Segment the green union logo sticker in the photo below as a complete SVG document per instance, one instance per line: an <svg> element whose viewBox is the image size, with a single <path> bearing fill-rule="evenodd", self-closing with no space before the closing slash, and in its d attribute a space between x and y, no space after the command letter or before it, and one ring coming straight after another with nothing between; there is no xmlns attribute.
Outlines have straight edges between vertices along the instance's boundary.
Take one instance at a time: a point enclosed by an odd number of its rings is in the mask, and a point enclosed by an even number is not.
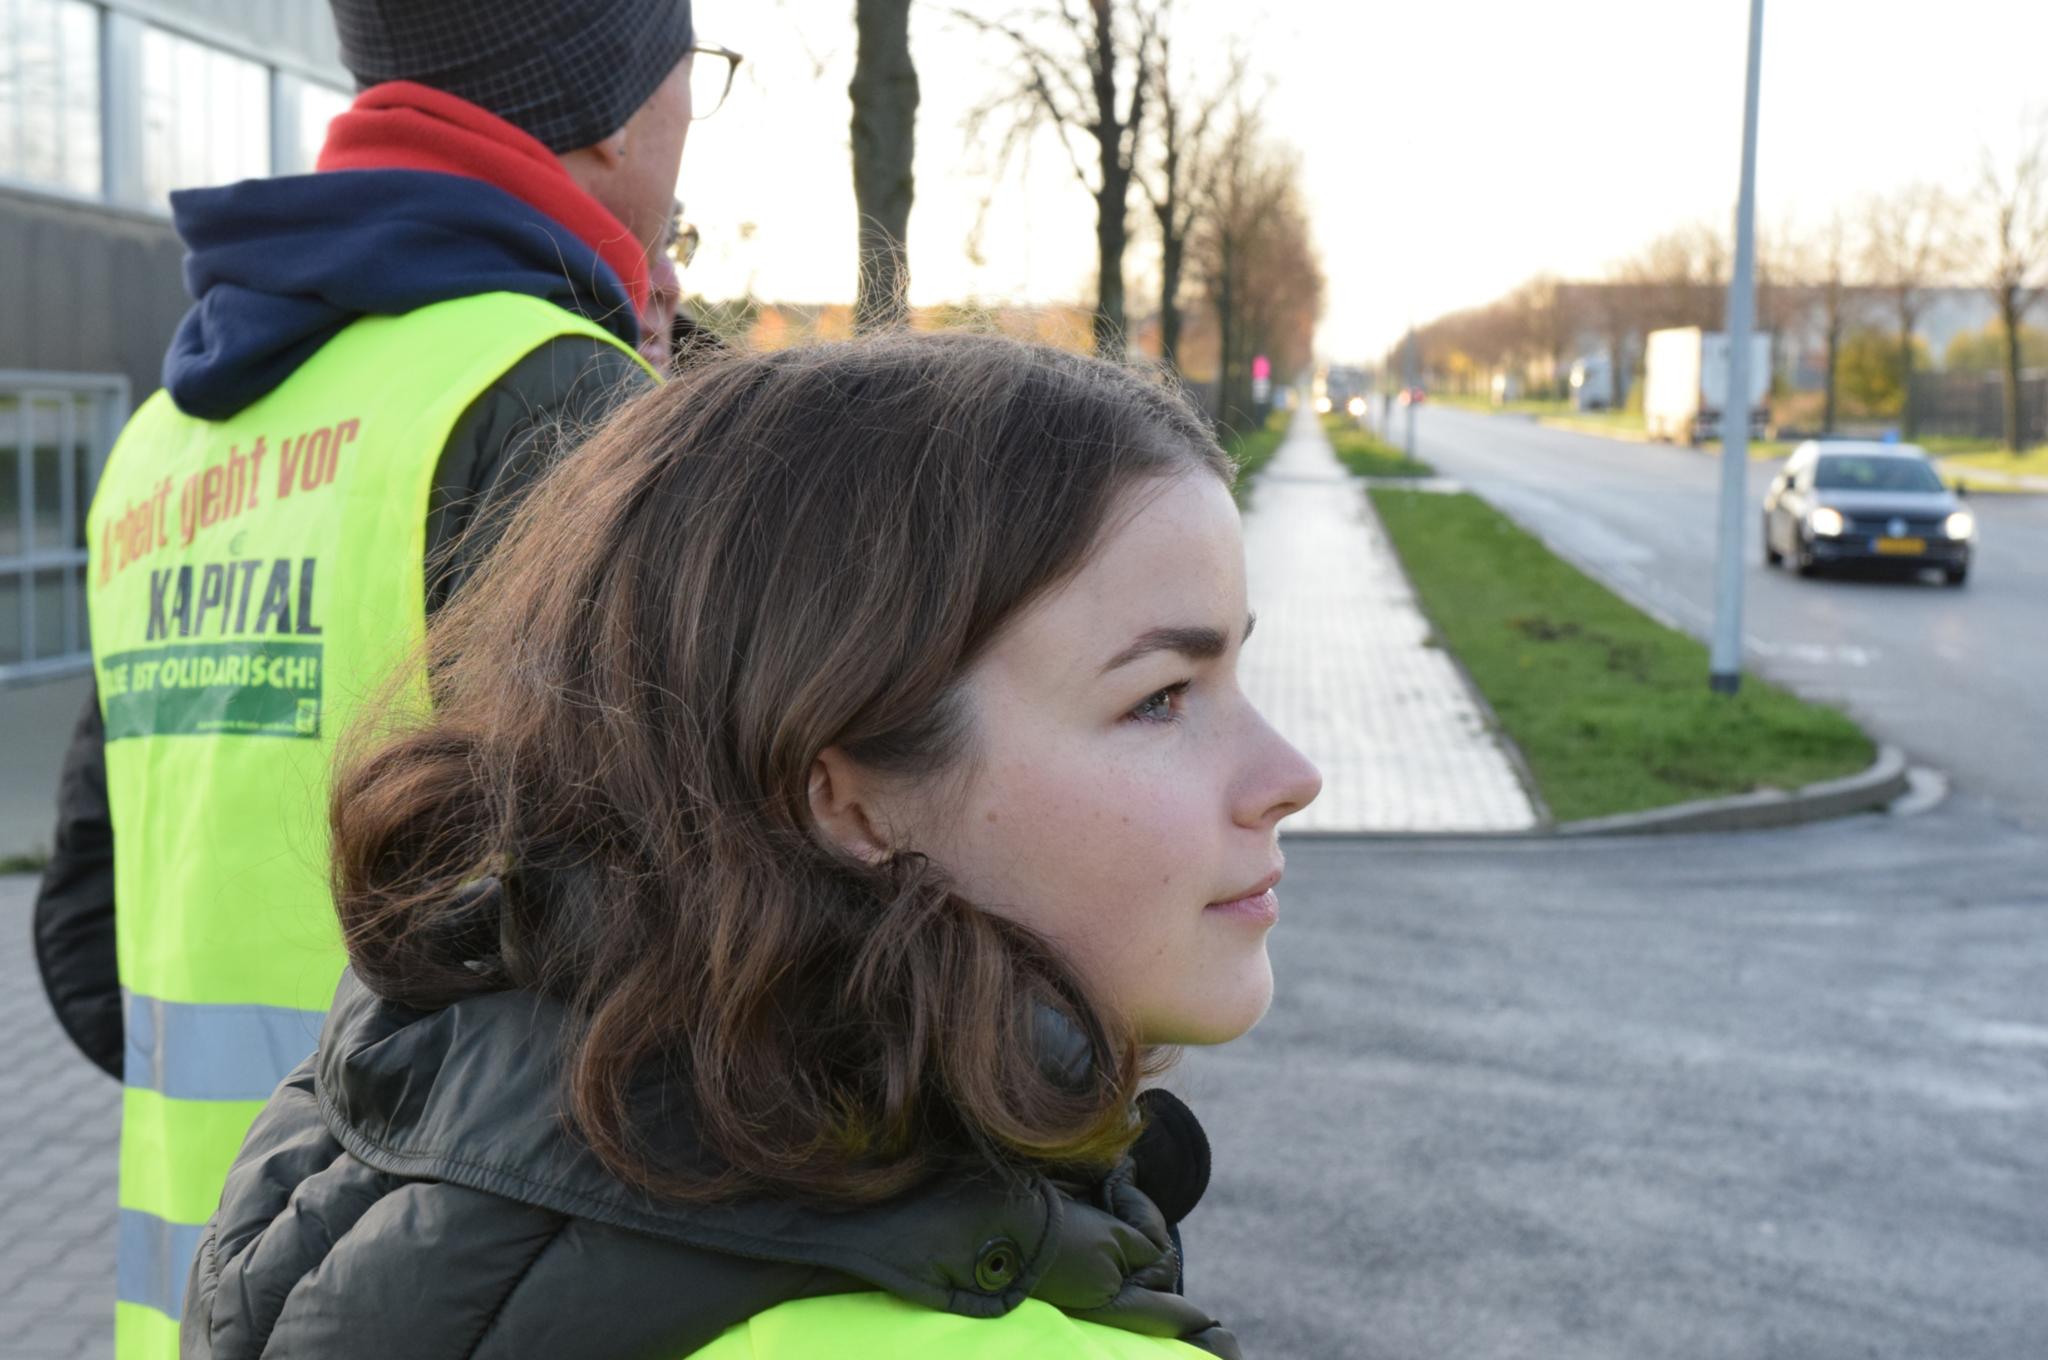
<svg viewBox="0 0 2048 1360"><path fill-rule="evenodd" d="M171 645L110 655L99 662L98 679L106 720L106 740L167 735L240 735L315 738L319 736L323 650L321 642L258 641Z"/></svg>

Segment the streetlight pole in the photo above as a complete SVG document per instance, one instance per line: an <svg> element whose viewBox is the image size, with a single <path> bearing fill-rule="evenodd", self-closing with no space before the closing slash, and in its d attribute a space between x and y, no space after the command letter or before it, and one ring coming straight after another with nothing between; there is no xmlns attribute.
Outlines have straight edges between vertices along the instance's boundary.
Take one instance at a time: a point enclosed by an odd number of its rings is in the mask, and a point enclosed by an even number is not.
<svg viewBox="0 0 2048 1360"><path fill-rule="evenodd" d="M1406 366L1406 389L1405 456L1409 463L1414 463L1416 458L1416 393L1420 385L1419 374L1418 338L1412 323L1407 340Z"/></svg>
<svg viewBox="0 0 2048 1360"><path fill-rule="evenodd" d="M1750 414L1750 366L1754 305L1754 200L1763 0L1751 0L1739 199L1736 211L1735 257L1727 304L1727 389L1721 404L1722 460L1719 511L1719 541L1715 619L1710 652L1710 689L1733 696L1740 687L1748 457Z"/></svg>

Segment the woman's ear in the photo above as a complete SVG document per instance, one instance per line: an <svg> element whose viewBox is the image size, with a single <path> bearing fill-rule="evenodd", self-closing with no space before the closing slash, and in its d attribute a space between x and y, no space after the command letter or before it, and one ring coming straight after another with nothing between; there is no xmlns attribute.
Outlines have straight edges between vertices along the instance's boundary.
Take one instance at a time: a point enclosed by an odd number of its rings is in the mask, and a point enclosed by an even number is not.
<svg viewBox="0 0 2048 1360"><path fill-rule="evenodd" d="M812 817L823 835L843 852L868 864L879 864L889 857L892 849L880 828L885 824L875 803L879 792L876 777L859 767L840 747L827 747L815 760L810 773L808 793Z"/></svg>

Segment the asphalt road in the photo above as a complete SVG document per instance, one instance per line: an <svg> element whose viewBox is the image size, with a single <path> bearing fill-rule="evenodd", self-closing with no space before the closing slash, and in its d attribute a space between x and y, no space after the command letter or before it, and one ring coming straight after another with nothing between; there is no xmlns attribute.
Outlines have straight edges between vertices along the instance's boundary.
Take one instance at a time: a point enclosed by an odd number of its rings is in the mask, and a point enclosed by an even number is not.
<svg viewBox="0 0 2048 1360"><path fill-rule="evenodd" d="M1230 1322L1258 1360L1765 1360L2023 1360L2048 1354L2048 1138L2048 843L1962 799L1915 819L1874 816L1785 832L1582 843L1293 843L1273 950L1280 995L1264 1024L1235 1046L1189 1054L1173 1079L1210 1128L1216 1168L1210 1194L1186 1225L1189 1293Z"/></svg>
<svg viewBox="0 0 2048 1360"><path fill-rule="evenodd" d="M1274 953L1279 998L1263 1024L1237 1045L1189 1053L1168 1083L1188 1096L1211 1132L1215 1168L1210 1194L1187 1223L1189 1293L1237 1329L1252 1360L2027 1360L2048 1333L2048 1058L2048 842L1959 798L1915 819L1872 816L1785 832L1600 842L1291 842ZM0 1026L0 1354L34 1360L106 1355L111 1340L117 1087L76 1055L48 1015L25 943L32 878L0 879Z"/></svg>
<svg viewBox="0 0 2048 1360"><path fill-rule="evenodd" d="M1915 760L1949 773L1958 790L1981 797L2023 825L2048 832L2048 498L1979 495L1970 500L1981 530L1970 584L1953 590L1939 579L1803 578L1761 563L1760 505L1776 463L1752 465L1745 531L1747 665L1801 693L1840 704L1874 733L1905 748ZM1650 612L1703 638L1711 632L1719 460L1698 453L1557 430L1528 421L1425 406L1416 429L1419 455L1497 505L1569 558Z"/></svg>

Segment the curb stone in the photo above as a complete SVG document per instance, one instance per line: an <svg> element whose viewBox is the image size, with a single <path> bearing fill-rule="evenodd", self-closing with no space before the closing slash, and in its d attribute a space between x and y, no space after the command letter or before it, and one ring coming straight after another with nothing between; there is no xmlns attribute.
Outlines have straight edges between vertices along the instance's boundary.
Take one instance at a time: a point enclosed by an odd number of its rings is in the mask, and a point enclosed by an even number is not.
<svg viewBox="0 0 2048 1360"><path fill-rule="evenodd" d="M1908 761L1899 747L1882 745L1874 762L1861 773L1788 791L1771 789L1640 812L1571 822L1554 828L1559 836L1604 836L1677 832L1722 832L1798 825L1879 809L1905 794L1910 786Z"/></svg>
<svg viewBox="0 0 2048 1360"><path fill-rule="evenodd" d="M1290 840L1346 840L1404 842L1451 841L1556 841L1570 839L1606 839L1642 835L1720 833L1790 827L1880 810L1906 794L1911 786L1909 763L1901 749L1886 743L1870 766L1856 774L1787 791L1774 789L1678 804L1644 811L1542 826L1527 831L1422 833L1405 832L1282 831Z"/></svg>

